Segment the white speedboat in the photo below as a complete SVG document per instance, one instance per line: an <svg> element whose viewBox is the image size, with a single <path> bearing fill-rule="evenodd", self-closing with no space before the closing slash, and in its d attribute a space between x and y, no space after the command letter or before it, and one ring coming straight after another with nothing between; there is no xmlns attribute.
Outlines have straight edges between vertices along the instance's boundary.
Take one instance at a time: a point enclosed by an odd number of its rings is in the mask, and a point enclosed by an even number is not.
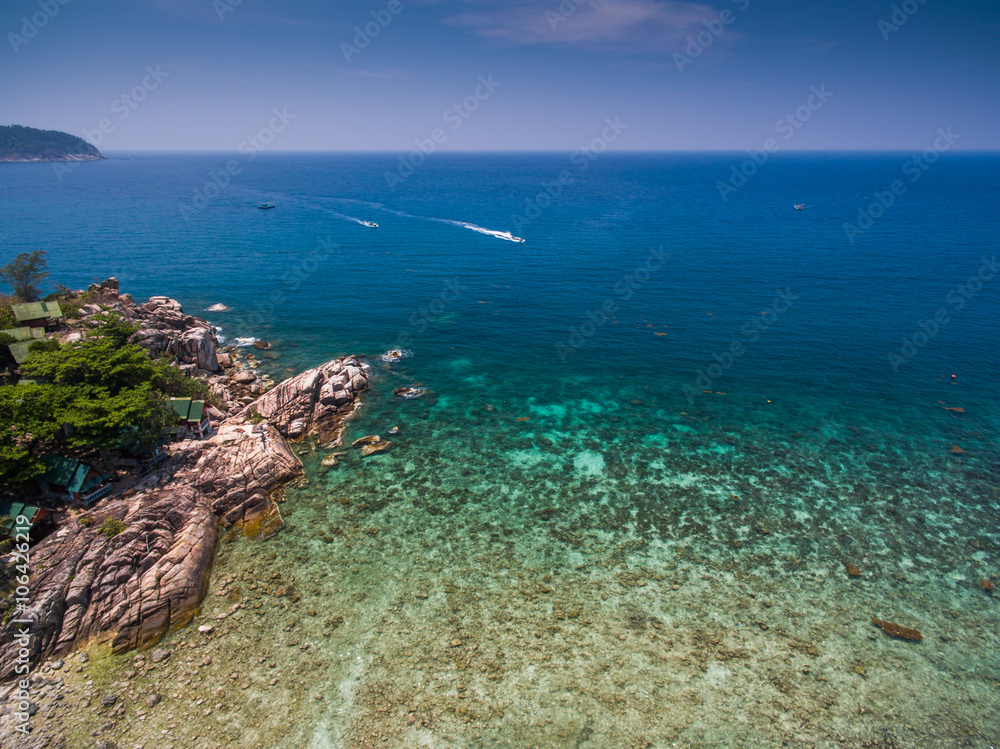
<svg viewBox="0 0 1000 749"><path fill-rule="evenodd" d="M370 221L361 221L362 225L373 228L378 228L378 224L374 222Z"/></svg>

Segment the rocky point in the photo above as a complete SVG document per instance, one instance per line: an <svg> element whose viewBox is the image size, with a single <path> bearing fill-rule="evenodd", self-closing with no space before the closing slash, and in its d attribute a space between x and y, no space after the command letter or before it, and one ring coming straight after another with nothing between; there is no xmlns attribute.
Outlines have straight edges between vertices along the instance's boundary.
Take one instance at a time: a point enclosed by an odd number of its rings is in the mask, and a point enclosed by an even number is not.
<svg viewBox="0 0 1000 749"><path fill-rule="evenodd" d="M194 616L205 593L220 529L239 528L249 537L272 534L283 524L274 498L284 485L302 474L302 466L288 443L314 434L321 444L338 444L344 419L357 408L359 395L369 386L366 367L355 357L339 358L298 375L251 399L246 385L226 375L219 361L217 334L208 322L185 314L177 301L156 296L140 306L112 280L90 287L95 304L82 308L79 329L65 337L82 335L88 316L110 309L141 325L135 339L153 355L173 355L181 368L209 380L227 413L212 408L214 433L206 439L174 443L167 461L120 496L111 495L76 519L71 519L31 549L30 609L18 617L32 621L26 651L32 664L90 643L111 641L115 652L153 645L169 630L185 625ZM13 677L21 645L15 636L16 624L12 621L0 626L0 681ZM124 531L110 537L99 529L109 517L124 523ZM253 383L262 389L255 373Z"/></svg>

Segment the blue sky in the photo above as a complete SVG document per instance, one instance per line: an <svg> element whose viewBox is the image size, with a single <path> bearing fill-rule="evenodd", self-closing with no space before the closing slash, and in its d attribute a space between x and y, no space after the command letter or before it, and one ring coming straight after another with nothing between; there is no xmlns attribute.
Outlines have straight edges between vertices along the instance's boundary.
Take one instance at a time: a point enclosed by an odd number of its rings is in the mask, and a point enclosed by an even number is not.
<svg viewBox="0 0 1000 749"><path fill-rule="evenodd" d="M0 121L89 135L104 150L231 150L275 122L274 110L286 113L287 126L274 134L271 150L408 150L440 129L444 134L439 150L574 150L600 136L608 118L627 126L612 147L621 150L758 149L791 114L794 135L778 137L785 149L911 149L931 147L937 128L953 128L962 149L1000 149L1000 3L995 0L837 0L708 0L699 3L670 0L403 0L4 0L0 17ZM356 37L367 26L376 36ZM830 93L817 99L812 89Z"/></svg>

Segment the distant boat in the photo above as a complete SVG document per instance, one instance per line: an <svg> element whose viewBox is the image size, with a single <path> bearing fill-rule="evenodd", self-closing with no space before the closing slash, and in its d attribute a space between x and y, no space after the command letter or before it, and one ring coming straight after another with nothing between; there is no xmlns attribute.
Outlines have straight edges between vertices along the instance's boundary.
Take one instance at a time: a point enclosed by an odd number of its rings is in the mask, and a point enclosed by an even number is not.
<svg viewBox="0 0 1000 749"><path fill-rule="evenodd" d="M378 224L374 222L370 221L361 221L361 224L368 227L374 228L378 228Z"/></svg>
<svg viewBox="0 0 1000 749"><path fill-rule="evenodd" d="M515 236L510 232L489 232L494 236L514 242L520 243L524 243L525 239Z"/></svg>
<svg viewBox="0 0 1000 749"><path fill-rule="evenodd" d="M802 210L806 208L806 204L795 204L794 207L797 210Z"/></svg>
<svg viewBox="0 0 1000 749"><path fill-rule="evenodd" d="M266 202L258 205L257 207L262 210L267 209L272 209L275 207L275 203L271 202Z"/></svg>

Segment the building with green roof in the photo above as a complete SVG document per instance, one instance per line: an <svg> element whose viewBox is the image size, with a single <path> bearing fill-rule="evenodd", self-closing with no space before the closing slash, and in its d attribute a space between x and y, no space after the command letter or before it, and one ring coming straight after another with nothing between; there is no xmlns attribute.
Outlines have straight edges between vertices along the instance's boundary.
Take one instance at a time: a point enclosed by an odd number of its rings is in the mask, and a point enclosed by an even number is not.
<svg viewBox="0 0 1000 749"><path fill-rule="evenodd" d="M30 345L34 342L32 339L9 344L8 347L12 357L19 367L28 358Z"/></svg>
<svg viewBox="0 0 1000 749"><path fill-rule="evenodd" d="M0 332L14 337L18 341L29 341L35 339L45 339L45 334L44 330L40 328L21 327L10 329L5 329Z"/></svg>
<svg viewBox="0 0 1000 749"><path fill-rule="evenodd" d="M210 421L206 411L205 401L186 398L171 398L170 402L177 415L177 430L186 436L204 438L210 427Z"/></svg>
<svg viewBox="0 0 1000 749"><path fill-rule="evenodd" d="M45 327L64 318L64 315L57 301L36 302L12 305L12 311L18 326L25 326L33 328Z"/></svg>
<svg viewBox="0 0 1000 749"><path fill-rule="evenodd" d="M18 533L29 533L35 527L44 522L52 522L52 511L48 509L13 500L0 501L0 537L13 537ZM18 523L20 517L22 522ZM27 521L26 526L23 521Z"/></svg>
<svg viewBox="0 0 1000 749"><path fill-rule="evenodd" d="M0 330L0 333L8 335L16 339L15 342L9 344L8 348L15 363L19 366L24 363L28 356L30 346L33 342L45 339L45 330L40 327L31 327L24 326L11 329Z"/></svg>
<svg viewBox="0 0 1000 749"><path fill-rule="evenodd" d="M42 460L47 464L47 471L40 477L40 481L50 496L67 498L75 504L86 506L111 492L112 486L109 482L109 477L96 469L76 459L44 454Z"/></svg>

